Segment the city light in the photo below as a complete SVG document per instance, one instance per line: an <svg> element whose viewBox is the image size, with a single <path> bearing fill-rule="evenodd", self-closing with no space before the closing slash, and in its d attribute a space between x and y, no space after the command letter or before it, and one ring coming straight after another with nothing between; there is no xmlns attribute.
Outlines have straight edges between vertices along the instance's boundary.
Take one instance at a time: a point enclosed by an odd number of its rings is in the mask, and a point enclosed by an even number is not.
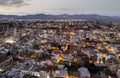
<svg viewBox="0 0 120 78"><path fill-rule="evenodd" d="M7 38L6 40L5 38L5 43L9 43L12 44L16 42L13 38Z"/></svg>

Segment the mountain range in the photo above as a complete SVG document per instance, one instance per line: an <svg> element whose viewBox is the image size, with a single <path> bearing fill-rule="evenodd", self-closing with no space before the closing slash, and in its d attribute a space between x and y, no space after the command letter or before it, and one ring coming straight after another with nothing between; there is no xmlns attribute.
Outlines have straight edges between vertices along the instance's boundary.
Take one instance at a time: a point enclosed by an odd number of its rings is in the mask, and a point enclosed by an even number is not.
<svg viewBox="0 0 120 78"><path fill-rule="evenodd" d="M21 16L17 15L0 15L0 19L6 18L7 19L11 18L18 19L79 19L92 20L120 20L120 17L118 16L106 16L94 14L83 14L69 15L67 14L55 15L41 14L36 14L32 15L25 15Z"/></svg>

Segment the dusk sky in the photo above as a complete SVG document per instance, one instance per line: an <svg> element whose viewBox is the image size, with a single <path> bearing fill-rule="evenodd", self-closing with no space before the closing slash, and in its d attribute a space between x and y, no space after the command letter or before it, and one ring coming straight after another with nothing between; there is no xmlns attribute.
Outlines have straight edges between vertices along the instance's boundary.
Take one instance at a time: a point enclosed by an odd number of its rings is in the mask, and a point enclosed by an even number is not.
<svg viewBox="0 0 120 78"><path fill-rule="evenodd" d="M120 0L0 0L0 14L19 14L17 15L32 14L42 13L49 14L96 14L105 15L116 16L120 16Z"/></svg>

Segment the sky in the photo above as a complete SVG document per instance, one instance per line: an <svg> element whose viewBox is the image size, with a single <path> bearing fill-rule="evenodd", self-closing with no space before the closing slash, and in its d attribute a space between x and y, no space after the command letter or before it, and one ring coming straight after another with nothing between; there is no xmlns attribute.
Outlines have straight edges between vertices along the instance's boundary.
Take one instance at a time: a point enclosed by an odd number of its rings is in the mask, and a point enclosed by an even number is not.
<svg viewBox="0 0 120 78"><path fill-rule="evenodd" d="M0 14L15 15L13 14L18 15L35 14L39 13L52 14L96 14L112 16L120 16L120 0L0 0Z"/></svg>

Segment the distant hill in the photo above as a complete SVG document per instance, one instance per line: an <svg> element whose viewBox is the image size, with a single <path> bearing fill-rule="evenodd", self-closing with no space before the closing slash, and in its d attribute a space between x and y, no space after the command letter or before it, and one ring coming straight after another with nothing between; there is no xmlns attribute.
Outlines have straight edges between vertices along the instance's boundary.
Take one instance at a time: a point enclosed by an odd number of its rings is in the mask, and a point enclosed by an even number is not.
<svg viewBox="0 0 120 78"><path fill-rule="evenodd" d="M7 19L11 18L18 19L81 19L92 20L96 19L94 20L120 20L120 17L114 16L115 17L109 16L105 16L94 14L82 14L70 15L64 14L58 15L54 15L40 14L35 14L33 15L26 15L22 16L14 15L0 15L0 19L6 18Z"/></svg>

